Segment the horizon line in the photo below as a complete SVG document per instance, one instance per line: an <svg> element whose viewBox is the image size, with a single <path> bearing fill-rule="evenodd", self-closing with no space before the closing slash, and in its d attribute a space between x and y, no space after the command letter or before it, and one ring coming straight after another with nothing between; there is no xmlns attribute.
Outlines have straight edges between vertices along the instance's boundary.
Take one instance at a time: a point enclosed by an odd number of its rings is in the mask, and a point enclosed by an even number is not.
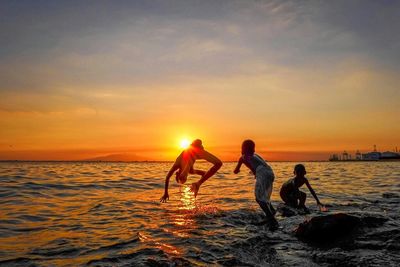
<svg viewBox="0 0 400 267"><path fill-rule="evenodd" d="M98 160L18 160L8 159L6 160L0 160L0 162L72 162L93 163L100 163L98 162L107 163L167 163L174 162L174 160L134 160L128 161ZM329 160L301 160L297 161L293 160L269 160L265 162L329 162ZM222 160L222 162L227 163L237 162L237 160Z"/></svg>

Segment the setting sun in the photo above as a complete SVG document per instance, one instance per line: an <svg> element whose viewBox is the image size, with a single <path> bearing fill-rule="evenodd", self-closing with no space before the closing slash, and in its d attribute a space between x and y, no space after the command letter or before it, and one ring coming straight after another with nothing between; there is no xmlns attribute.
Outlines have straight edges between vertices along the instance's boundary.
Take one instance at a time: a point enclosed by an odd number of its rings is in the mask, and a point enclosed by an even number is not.
<svg viewBox="0 0 400 267"><path fill-rule="evenodd" d="M182 139L180 142L180 148L185 149L189 147L190 143L191 142L187 139Z"/></svg>

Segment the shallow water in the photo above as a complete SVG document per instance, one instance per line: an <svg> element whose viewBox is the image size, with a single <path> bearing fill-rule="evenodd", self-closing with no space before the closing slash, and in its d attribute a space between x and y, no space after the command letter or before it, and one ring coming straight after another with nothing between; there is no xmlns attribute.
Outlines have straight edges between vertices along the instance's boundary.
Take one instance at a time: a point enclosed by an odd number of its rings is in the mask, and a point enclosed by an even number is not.
<svg viewBox="0 0 400 267"><path fill-rule="evenodd" d="M236 265L263 266L267 264L280 266L297 264L303 266L339 265L356 266L398 266L400 262L399 254L400 230L400 162L323 162L305 163L310 182L323 203L327 205L331 213L340 212L369 214L383 216L388 220L382 225L369 228L353 239L351 245L333 245L320 247L299 241L292 232L300 222L319 214L311 194L303 187L308 196L307 203L313 213L285 218L278 213L277 217L282 229L275 232L269 232L266 226L256 226L251 223L263 220L263 214L254 200L254 178L244 167L238 175L232 174L235 163L225 163L221 170L203 185L196 200L186 187L199 178L190 175L187 185L181 186L171 179L169 203L158 202L163 192L164 178L171 164L167 163L45 163L16 162L12 163L0 163L0 265L9 266L70 266L85 265L89 266L192 265ZM270 163L276 175L272 197L274 207L280 203L279 192L280 185L292 176L294 163ZM197 168L204 169L209 165L199 162Z"/></svg>

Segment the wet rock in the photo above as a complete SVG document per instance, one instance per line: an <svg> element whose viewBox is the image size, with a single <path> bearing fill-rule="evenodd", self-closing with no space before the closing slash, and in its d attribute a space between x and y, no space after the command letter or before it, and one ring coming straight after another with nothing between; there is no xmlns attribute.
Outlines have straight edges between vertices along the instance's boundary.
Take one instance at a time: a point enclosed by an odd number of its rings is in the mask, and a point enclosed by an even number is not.
<svg viewBox="0 0 400 267"><path fill-rule="evenodd" d="M297 209L281 203L281 204L278 205L277 210L283 217L290 217L298 215L302 215L309 214L310 212L307 208L306 210L302 209Z"/></svg>
<svg viewBox="0 0 400 267"><path fill-rule="evenodd" d="M295 231L295 235L300 239L306 241L313 241L325 243L336 239L348 235L360 225L361 221L359 217L347 214L341 213L336 214L332 214L323 216L316 216L311 219L300 224Z"/></svg>
<svg viewBox="0 0 400 267"><path fill-rule="evenodd" d="M351 214L342 213L332 214L322 216L316 216L311 219L299 224L299 225L295 231L295 235L301 240L306 241L311 241L328 244L329 242L337 240L345 240L347 237L347 241L353 240L355 235L360 236L360 235L365 236L374 235L377 231L372 232L368 229L384 225L383 224L389 219L387 217L373 213L353 213ZM382 247L382 244L372 244L368 243L363 245L374 247ZM385 230L382 234L385 235ZM362 241L362 239L358 241Z"/></svg>
<svg viewBox="0 0 400 267"><path fill-rule="evenodd" d="M326 251L321 251L323 252L318 251L313 253L312 256L314 262L321 264L328 264L331 266L357 266L353 261L355 257L352 255L346 252L341 249L335 248L337 249L333 249Z"/></svg>
<svg viewBox="0 0 400 267"><path fill-rule="evenodd" d="M297 215L297 213L295 209L283 204L279 204L277 208L277 211L284 217L291 217Z"/></svg>

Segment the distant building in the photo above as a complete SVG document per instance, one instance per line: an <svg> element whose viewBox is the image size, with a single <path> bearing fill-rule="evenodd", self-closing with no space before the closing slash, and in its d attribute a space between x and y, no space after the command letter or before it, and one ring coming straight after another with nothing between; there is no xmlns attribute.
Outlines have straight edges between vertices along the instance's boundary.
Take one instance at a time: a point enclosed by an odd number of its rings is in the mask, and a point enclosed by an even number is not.
<svg viewBox="0 0 400 267"><path fill-rule="evenodd" d="M385 151L387 152L383 152L381 155L380 159L398 159L400 158L400 154L398 153L393 152L389 151Z"/></svg>
<svg viewBox="0 0 400 267"><path fill-rule="evenodd" d="M381 153L379 152L377 152L373 151L375 152L371 152L364 154L362 154L362 160L379 160L381 157Z"/></svg>
<svg viewBox="0 0 400 267"><path fill-rule="evenodd" d="M339 161L340 159L338 155L336 154L334 154L330 156L329 160L332 161Z"/></svg>
<svg viewBox="0 0 400 267"><path fill-rule="evenodd" d="M400 160L400 152L399 154L396 146L395 152L389 151L382 152L376 151L376 145L374 145L374 151L363 154L362 155L358 149L356 152L354 158L353 158L351 154L346 151L341 152L343 153L337 154L332 154L329 159L329 161L368 161L389 160Z"/></svg>

